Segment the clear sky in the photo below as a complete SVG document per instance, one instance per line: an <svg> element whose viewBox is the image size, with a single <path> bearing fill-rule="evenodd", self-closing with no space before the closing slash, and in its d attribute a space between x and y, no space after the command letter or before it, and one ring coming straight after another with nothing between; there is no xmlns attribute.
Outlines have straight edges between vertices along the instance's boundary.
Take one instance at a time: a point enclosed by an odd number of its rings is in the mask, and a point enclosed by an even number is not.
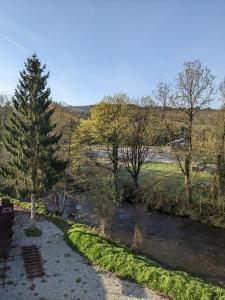
<svg viewBox="0 0 225 300"><path fill-rule="evenodd" d="M38 55L42 62L46 63L51 75L49 82L54 100L76 105L92 104L101 100L103 96L117 92L125 92L132 97L142 96L151 93L159 80L167 80L172 81L176 75L182 68L182 63L186 60L199 59L212 70L217 77L217 83L225 77L225 0L60 0L0 0L0 92L13 92L25 59L34 52Z"/></svg>

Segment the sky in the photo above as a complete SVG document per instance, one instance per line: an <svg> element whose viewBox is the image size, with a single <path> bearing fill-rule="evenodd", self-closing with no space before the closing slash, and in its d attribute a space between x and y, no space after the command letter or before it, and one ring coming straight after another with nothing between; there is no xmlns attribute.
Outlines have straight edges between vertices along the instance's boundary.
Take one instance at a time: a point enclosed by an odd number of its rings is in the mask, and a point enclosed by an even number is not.
<svg viewBox="0 0 225 300"><path fill-rule="evenodd" d="M216 77L217 84L225 77L225 0L60 0L0 0L0 92L13 93L19 78L19 72L23 69L25 60L35 52L42 62L46 64L50 73L49 86L51 87L53 100L73 105L85 105L97 103L106 95L111 95L118 92L125 92L131 97L144 96L150 94L160 80L173 81L177 74L182 70L184 61L200 59L204 66L208 66Z"/></svg>

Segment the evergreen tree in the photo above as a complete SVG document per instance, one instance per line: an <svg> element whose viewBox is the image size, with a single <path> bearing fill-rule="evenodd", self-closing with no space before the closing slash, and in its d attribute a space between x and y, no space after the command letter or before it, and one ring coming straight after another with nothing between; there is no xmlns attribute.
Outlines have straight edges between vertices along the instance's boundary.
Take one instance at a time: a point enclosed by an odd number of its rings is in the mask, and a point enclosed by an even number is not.
<svg viewBox="0 0 225 300"><path fill-rule="evenodd" d="M46 65L42 66L36 55L31 56L33 57L27 59L24 70L20 74L20 78L13 100L13 109L10 121L5 128L5 138L4 145L10 156L7 166L2 172L9 178L14 180L14 184L20 184L23 182L31 196L31 219L33 226L35 223L35 202L37 194L44 191L48 191L54 185L59 181L66 167L67 162L61 160L56 156L59 149L59 142L61 135L55 133L54 129L57 125L52 123L51 118L54 111L51 107L50 88L47 87L47 80L50 74L45 72Z"/></svg>

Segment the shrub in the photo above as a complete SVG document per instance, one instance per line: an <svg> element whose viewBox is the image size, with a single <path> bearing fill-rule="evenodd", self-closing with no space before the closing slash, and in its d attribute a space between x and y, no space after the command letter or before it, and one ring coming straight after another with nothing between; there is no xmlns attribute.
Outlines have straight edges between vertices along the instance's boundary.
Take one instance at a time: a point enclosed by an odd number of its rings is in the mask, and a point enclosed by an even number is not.
<svg viewBox="0 0 225 300"><path fill-rule="evenodd" d="M1 196L0 194L0 200L6 199L4 200L10 200L10 202L16 206L18 206L25 209L26 210L30 210L31 208L31 203L29 202L24 202L17 199L12 198L5 196ZM47 213L46 209L44 205L39 203L36 203L35 206L37 214L46 215Z"/></svg>
<svg viewBox="0 0 225 300"><path fill-rule="evenodd" d="M39 229L35 227L29 227L24 230L26 236L31 237L40 237L42 235L42 231Z"/></svg>

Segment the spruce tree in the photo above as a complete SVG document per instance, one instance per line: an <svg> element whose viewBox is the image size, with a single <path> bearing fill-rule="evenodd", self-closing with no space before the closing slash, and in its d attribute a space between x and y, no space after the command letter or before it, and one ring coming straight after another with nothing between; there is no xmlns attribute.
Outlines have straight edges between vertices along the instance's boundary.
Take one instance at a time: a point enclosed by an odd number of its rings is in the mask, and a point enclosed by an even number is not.
<svg viewBox="0 0 225 300"><path fill-rule="evenodd" d="M13 99L13 109L10 121L5 128L5 138L4 145L10 156L7 166L3 171L8 178L13 179L15 184L23 182L30 194L31 204L31 222L35 226L35 202L37 195L52 188L60 179L66 167L67 163L61 160L57 157L61 135L55 133L54 129L57 125L52 123L51 118L55 110L51 106L52 101L50 97L51 90L47 86L47 81L50 74L45 72L46 66L42 65L35 54L25 62L25 69L20 74L20 78Z"/></svg>

